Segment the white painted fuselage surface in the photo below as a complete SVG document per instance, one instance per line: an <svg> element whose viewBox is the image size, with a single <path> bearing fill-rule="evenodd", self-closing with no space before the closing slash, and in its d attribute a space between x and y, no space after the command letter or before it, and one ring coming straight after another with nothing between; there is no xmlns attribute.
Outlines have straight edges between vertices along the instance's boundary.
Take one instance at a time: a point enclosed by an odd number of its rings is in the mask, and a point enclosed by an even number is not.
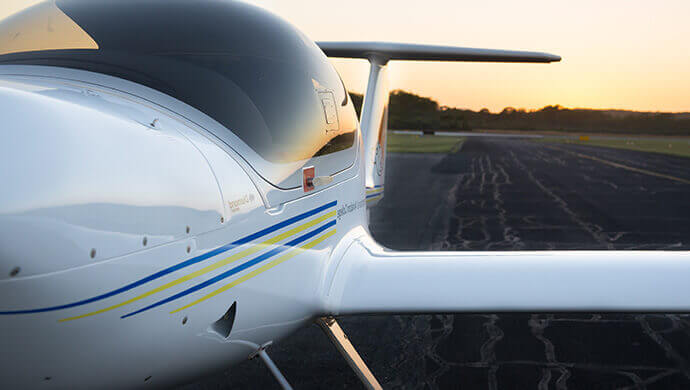
<svg viewBox="0 0 690 390"><path fill-rule="evenodd" d="M309 322L319 310L319 289L338 239L365 220L364 187L359 173L272 209L265 202L276 189L265 184L234 149L212 137L206 128L219 125L203 114L160 93L123 80L82 71L13 65L0 70L0 101L5 141L0 144L1 179L6 185L0 195L0 294L3 298L0 317L3 351L0 374L4 388L30 388L42 386L61 388L113 388L172 385L244 360L262 344L277 340ZM236 302L237 312L230 339L211 327Z"/></svg>

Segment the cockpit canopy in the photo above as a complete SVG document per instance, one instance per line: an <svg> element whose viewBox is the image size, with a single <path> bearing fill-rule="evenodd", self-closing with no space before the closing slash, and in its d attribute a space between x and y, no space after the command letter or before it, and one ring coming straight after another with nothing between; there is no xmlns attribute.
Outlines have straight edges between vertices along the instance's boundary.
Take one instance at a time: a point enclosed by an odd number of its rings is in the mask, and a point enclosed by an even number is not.
<svg viewBox="0 0 690 390"><path fill-rule="evenodd" d="M318 47L290 24L260 8L239 2L216 0L59 0L39 4L0 22L0 64L22 64L55 66L92 71L136 82L167 94L197 109L221 124L245 143L270 166L288 163L292 168L297 163L327 167L317 174L333 174L352 165L355 154L353 147L357 129L357 120L350 99L338 74ZM258 172L279 187L290 188L300 185L299 181L285 183L286 173ZM232 147L230 134L214 134Z"/></svg>

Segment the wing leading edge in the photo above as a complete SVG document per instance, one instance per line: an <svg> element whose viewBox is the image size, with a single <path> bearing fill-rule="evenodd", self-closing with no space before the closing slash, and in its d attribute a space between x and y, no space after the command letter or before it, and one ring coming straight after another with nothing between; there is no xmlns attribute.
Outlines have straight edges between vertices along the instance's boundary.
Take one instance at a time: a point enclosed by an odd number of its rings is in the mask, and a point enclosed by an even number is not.
<svg viewBox="0 0 690 390"><path fill-rule="evenodd" d="M339 264L325 297L326 308L332 315L396 313L489 312L550 312L573 311L601 312L690 312L690 284L686 281L690 273L690 253L665 251L564 251L516 252L397 252L383 249L368 235L356 239L348 248Z"/></svg>

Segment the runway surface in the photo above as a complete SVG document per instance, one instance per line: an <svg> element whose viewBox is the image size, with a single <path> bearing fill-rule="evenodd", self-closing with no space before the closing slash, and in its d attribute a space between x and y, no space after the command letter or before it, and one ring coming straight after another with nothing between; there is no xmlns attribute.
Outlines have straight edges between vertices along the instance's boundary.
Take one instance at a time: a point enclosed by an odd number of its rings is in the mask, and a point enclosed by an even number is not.
<svg viewBox="0 0 690 390"><path fill-rule="evenodd" d="M690 159L648 153L572 145L552 145L520 139L493 137L472 137L452 155L392 154L388 158L385 199L371 214L371 230L377 240L388 247L400 250L488 250L599 249L690 250ZM522 389L690 388L690 317L685 315L502 314L498 315L445 315L353 317L338 320L384 388L427 389ZM358 380L318 328L312 325L268 350L295 389L362 388ZM255 359L189 386L184 389L279 388L267 370Z"/></svg>

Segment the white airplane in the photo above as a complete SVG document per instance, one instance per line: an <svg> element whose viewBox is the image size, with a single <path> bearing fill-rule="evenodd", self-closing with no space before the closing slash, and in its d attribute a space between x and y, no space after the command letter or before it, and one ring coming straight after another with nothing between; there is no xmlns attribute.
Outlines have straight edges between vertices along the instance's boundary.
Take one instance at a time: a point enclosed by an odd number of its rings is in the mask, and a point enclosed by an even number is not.
<svg viewBox="0 0 690 390"><path fill-rule="evenodd" d="M682 312L690 310L690 257L687 252L579 251L506 252L395 252L381 247L369 236L367 210L384 196L388 91L385 65L392 60L520 62L552 63L561 57L542 53L364 42L314 42L280 18L254 6L232 1L132 0L60 0L41 3L0 22L0 188L0 388L141 388L174 386L259 355L285 389L290 386L265 351L270 344L317 320L370 389L380 387L332 317L362 314L462 312L647 311ZM359 123L344 85L326 56L369 59L372 70Z"/></svg>

